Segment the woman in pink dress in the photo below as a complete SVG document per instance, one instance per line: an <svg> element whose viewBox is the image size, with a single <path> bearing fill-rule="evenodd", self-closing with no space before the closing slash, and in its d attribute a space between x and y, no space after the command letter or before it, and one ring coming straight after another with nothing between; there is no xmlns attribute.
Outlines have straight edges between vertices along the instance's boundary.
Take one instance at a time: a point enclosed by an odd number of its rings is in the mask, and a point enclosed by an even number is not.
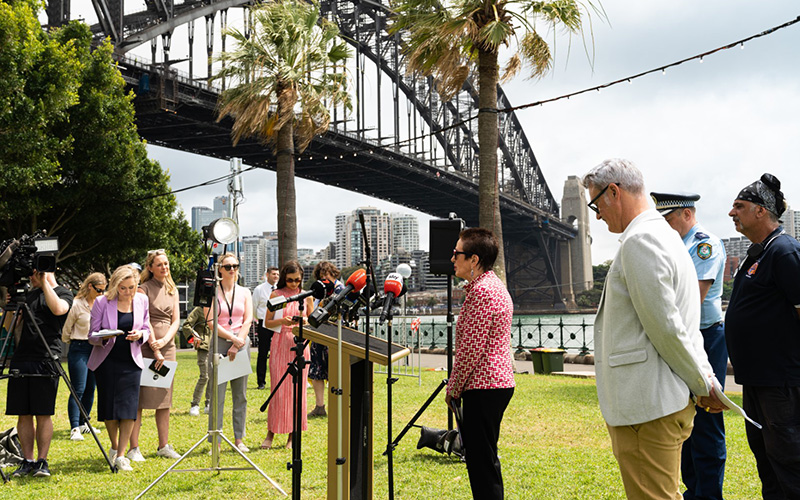
<svg viewBox="0 0 800 500"><path fill-rule="evenodd" d="M262 450L271 448L275 434L289 434L285 448L290 449L292 445L292 437L294 413L293 400L293 386L291 378L287 378L276 392L276 385L296 354L291 350L295 345L292 328L299 323L295 319L300 315L299 302L294 301L287 304L283 310L265 313L264 327L274 329L280 326L280 331L273 334L269 366L271 390L275 394L268 408L268 433L261 446ZM302 266L297 261L289 261L282 267L276 289L270 298L282 296L289 297L300 293L303 280ZM307 430L307 418L306 411L307 405L305 389L309 366L308 363L303 370L301 395L302 401L302 430ZM304 301L303 322L313 309L313 300L308 296ZM306 360L310 359L309 347L303 352Z"/></svg>

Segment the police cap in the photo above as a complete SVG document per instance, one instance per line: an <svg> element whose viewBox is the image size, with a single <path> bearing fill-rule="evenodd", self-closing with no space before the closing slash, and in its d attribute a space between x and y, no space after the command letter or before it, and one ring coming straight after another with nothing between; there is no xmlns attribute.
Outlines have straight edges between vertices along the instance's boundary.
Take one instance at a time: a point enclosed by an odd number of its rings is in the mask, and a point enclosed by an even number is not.
<svg viewBox="0 0 800 500"><path fill-rule="evenodd" d="M684 208L690 208L695 206L695 202L700 199L700 195L692 193L681 192L671 193L665 193L651 192L650 194L655 203L655 207L663 216L677 209Z"/></svg>

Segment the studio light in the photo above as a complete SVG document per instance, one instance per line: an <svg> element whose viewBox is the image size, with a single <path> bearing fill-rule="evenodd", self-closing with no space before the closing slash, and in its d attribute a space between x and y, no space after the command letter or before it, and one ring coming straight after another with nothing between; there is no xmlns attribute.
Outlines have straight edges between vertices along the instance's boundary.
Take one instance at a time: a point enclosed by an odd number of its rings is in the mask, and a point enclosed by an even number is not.
<svg viewBox="0 0 800 500"><path fill-rule="evenodd" d="M233 219L225 217L217 219L207 226L203 227L205 238L220 244L229 244L233 243L237 240L239 232L238 224Z"/></svg>

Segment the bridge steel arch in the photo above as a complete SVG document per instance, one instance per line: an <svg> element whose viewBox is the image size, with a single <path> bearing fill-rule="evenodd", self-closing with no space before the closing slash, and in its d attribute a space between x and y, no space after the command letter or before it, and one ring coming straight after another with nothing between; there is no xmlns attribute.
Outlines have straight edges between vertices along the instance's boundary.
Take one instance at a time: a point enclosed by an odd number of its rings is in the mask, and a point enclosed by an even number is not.
<svg viewBox="0 0 800 500"><path fill-rule="evenodd" d="M470 78L454 98L444 103L436 93L432 79L407 73L401 35L388 34L389 7L371 0L322 0L321 13L339 26L343 35L355 49L355 117L335 108L330 132L316 139L296 164L297 175L391 201L442 218L455 211L471 226L478 225L478 167L477 120L472 120L478 106L478 94ZM110 36L127 82L138 92L136 103L140 134L154 144L221 158L242 157L245 163L274 169L273 153L254 140L245 140L235 149L230 144L230 121L216 122L214 112L218 90L170 68L168 51L174 28L205 17L207 31L212 30L215 14L251 3L243 0L202 1L146 0L146 11L125 14L123 0L92 0L100 23L91 27L98 39ZM562 243L575 237L575 228L559 218L559 206L549 188L518 118L512 113L499 113L500 137L498 147L501 206L506 244L508 286L518 307L562 306L560 254ZM374 66L378 89L387 82L392 88L391 130L385 130L380 96L374 109L366 100L364 89L367 60ZM150 63L124 54L150 40L154 59ZM165 63L155 64L155 41L162 36ZM512 106L504 92L498 86L498 109ZM406 103L407 130L401 130L401 94ZM149 84L150 92L141 92L145 79ZM378 115L370 124L370 113ZM208 43L208 56L214 46ZM417 139L403 141L401 136Z"/></svg>

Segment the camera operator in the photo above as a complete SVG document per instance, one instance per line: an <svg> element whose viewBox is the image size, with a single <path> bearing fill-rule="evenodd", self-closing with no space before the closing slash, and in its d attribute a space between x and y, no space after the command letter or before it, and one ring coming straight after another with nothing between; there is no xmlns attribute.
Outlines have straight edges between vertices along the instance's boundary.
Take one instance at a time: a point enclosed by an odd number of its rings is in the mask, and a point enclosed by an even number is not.
<svg viewBox="0 0 800 500"><path fill-rule="evenodd" d="M55 404L59 379L47 349L27 316L22 314L22 333L11 360L10 371L16 370L23 376L10 378L8 382L6 415L18 415L17 428L24 460L11 477L18 477L31 474L35 477L49 477L50 473L46 459L53 433L52 416L55 412ZM74 298L69 290L57 284L53 273L44 273L34 270L30 280L32 289L25 295L25 301L54 356L61 356L60 340L61 331ZM34 440L38 448L38 460L33 462ZM27 376L32 374L52 376Z"/></svg>

